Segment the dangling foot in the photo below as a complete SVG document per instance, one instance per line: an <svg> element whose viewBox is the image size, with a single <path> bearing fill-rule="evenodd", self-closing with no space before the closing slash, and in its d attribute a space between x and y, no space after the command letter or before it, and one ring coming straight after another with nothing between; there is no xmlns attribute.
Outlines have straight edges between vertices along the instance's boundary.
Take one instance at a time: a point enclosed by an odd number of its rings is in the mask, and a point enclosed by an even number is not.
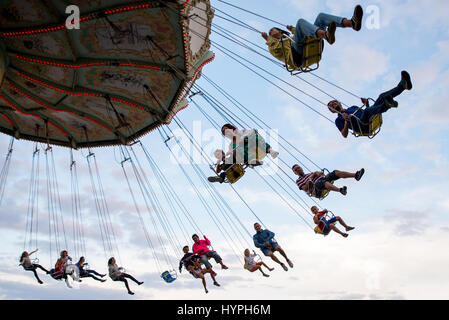
<svg viewBox="0 0 449 320"><path fill-rule="evenodd" d="M43 281L39 280L38 281L39 284L43 284Z"/></svg>
<svg viewBox="0 0 449 320"><path fill-rule="evenodd" d="M279 153L279 152L273 150L269 150L271 151L269 152L272 158L274 159L278 157Z"/></svg>
<svg viewBox="0 0 449 320"><path fill-rule="evenodd" d="M289 260L287 260L288 265L289 263L290 268L293 268L293 263Z"/></svg>
<svg viewBox="0 0 449 320"><path fill-rule="evenodd" d="M281 263L282 268L286 271L288 271L287 265L286 267L285 264Z"/></svg>
<svg viewBox="0 0 449 320"><path fill-rule="evenodd" d="M269 277L270 275L264 273L263 276L265 277Z"/></svg>
<svg viewBox="0 0 449 320"><path fill-rule="evenodd" d="M268 268L268 269L270 272L274 270L274 268Z"/></svg>
<svg viewBox="0 0 449 320"><path fill-rule="evenodd" d="M128 291L128 294L133 295L134 295L134 292L130 291Z"/></svg>
<svg viewBox="0 0 449 320"><path fill-rule="evenodd" d="M220 287L220 284L219 283L215 281L213 284L216 286Z"/></svg>
<svg viewBox="0 0 449 320"><path fill-rule="evenodd" d="M342 195L346 195L347 193L347 187L345 186L341 188L340 187L340 192Z"/></svg>
<svg viewBox="0 0 449 320"><path fill-rule="evenodd" d="M106 279L102 279L99 281L104 282L106 281Z"/></svg>
<svg viewBox="0 0 449 320"><path fill-rule="evenodd" d="M350 231L356 228L348 226L346 229L346 231Z"/></svg>
<svg viewBox="0 0 449 320"><path fill-rule="evenodd" d="M225 265L223 264L221 265L222 269L227 269L229 268Z"/></svg>
<svg viewBox="0 0 449 320"><path fill-rule="evenodd" d="M401 80L400 84L403 88L407 90L411 90L413 87L411 80L410 74L406 71L402 71L401 74Z"/></svg>
<svg viewBox="0 0 449 320"><path fill-rule="evenodd" d="M205 291L206 294L209 292L206 288Z"/></svg>
<svg viewBox="0 0 449 320"><path fill-rule="evenodd" d="M363 12L363 8L359 5L357 5L354 10L354 12L351 20L352 22L352 28L356 31L360 31L362 26Z"/></svg>
<svg viewBox="0 0 449 320"><path fill-rule="evenodd" d="M138 282L138 284L139 286L143 284L145 282L141 281L143 282Z"/></svg>
<svg viewBox="0 0 449 320"><path fill-rule="evenodd" d="M326 33L326 39L327 41L331 46L334 42L335 44L335 34L337 26L335 21L332 21L330 24Z"/></svg>
<svg viewBox="0 0 449 320"><path fill-rule="evenodd" d="M394 100L392 96L391 95L387 95L386 97L385 95L384 102L385 100L385 105L389 108L397 108L398 106L398 102Z"/></svg>
<svg viewBox="0 0 449 320"><path fill-rule="evenodd" d="M347 232L346 234L345 232L342 236L345 238L349 237L348 236Z"/></svg>
<svg viewBox="0 0 449 320"><path fill-rule="evenodd" d="M208 177L208 181L212 183L217 182L223 183L223 178L219 176L214 176L216 177Z"/></svg>
<svg viewBox="0 0 449 320"><path fill-rule="evenodd" d="M363 167L362 169L356 172L355 177L356 181L360 181L360 180L364 174L365 173L365 169Z"/></svg>
<svg viewBox="0 0 449 320"><path fill-rule="evenodd" d="M107 275L105 274L99 276L104 277Z"/></svg>

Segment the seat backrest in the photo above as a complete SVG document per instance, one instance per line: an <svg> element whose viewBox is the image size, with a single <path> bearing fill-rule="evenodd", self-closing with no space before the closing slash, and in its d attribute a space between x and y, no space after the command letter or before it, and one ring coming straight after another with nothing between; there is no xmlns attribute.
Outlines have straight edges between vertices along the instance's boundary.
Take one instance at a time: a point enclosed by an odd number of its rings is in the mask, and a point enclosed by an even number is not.
<svg viewBox="0 0 449 320"><path fill-rule="evenodd" d="M233 166L228 169L225 173L226 177L228 182L232 184L238 181L245 173L245 171L242 166L238 164L234 164Z"/></svg>
<svg viewBox="0 0 449 320"><path fill-rule="evenodd" d="M323 42L321 39L312 37L306 37L306 38L303 44L303 62L301 66L302 72L309 72L317 69L320 61L323 47ZM317 66L315 68L311 68L312 64Z"/></svg>
<svg viewBox="0 0 449 320"><path fill-rule="evenodd" d="M166 271L164 271L161 275L162 279L168 283L170 283L176 280L171 274L168 270Z"/></svg>

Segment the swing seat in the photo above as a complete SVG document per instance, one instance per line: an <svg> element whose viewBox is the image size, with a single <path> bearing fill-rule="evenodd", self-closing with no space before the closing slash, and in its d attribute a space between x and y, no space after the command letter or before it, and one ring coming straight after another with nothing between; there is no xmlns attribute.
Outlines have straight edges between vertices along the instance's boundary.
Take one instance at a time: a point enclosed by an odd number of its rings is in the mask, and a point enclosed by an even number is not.
<svg viewBox="0 0 449 320"><path fill-rule="evenodd" d="M251 271L250 267L246 264L244 264L243 268L244 266L244 270L245 269L251 272Z"/></svg>
<svg viewBox="0 0 449 320"><path fill-rule="evenodd" d="M306 37L306 38L302 45L303 49L302 62L300 66L295 66L295 68L290 68L287 64L286 69L293 75L302 73L306 73L317 70L319 67L319 63L321 59L322 55L323 47L324 43L322 39L317 38L313 37Z"/></svg>
<svg viewBox="0 0 449 320"><path fill-rule="evenodd" d="M175 271L174 270L170 271L166 270L168 271L164 271L161 275L161 277L165 282L170 283L174 282L177 278L177 275Z"/></svg>
<svg viewBox="0 0 449 320"><path fill-rule="evenodd" d="M227 182L231 184L233 184L239 180L241 178L242 178L245 173L245 171L243 167L239 164L234 164L233 166L228 169L225 173Z"/></svg>
<svg viewBox="0 0 449 320"><path fill-rule="evenodd" d="M320 226L316 226L314 229L314 232L317 234L324 235L322 236L326 236L330 233L325 233L318 227Z"/></svg>
<svg viewBox="0 0 449 320"><path fill-rule="evenodd" d="M63 274L62 270L60 271L56 271L55 273L55 269L51 268L49 272L50 272L50 275L53 279L58 280L62 280L63 276Z"/></svg>
<svg viewBox="0 0 449 320"><path fill-rule="evenodd" d="M359 137L364 136L369 138L370 139L374 138L380 131L383 123L383 119L381 114L376 114L370 118L369 127L369 132L367 133L362 133L355 131L353 133L355 137Z"/></svg>

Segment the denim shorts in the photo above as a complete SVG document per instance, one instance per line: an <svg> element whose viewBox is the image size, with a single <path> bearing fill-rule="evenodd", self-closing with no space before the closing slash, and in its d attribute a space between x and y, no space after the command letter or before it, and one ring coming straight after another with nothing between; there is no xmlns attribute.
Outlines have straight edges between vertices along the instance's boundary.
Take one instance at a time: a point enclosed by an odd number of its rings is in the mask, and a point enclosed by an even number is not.
<svg viewBox="0 0 449 320"><path fill-rule="evenodd" d="M330 225L336 223L338 218L334 217L332 218L326 222L324 227L323 229L323 233L328 234L330 231Z"/></svg>
<svg viewBox="0 0 449 320"><path fill-rule="evenodd" d="M273 249L267 248L261 248L262 251L265 256L268 256L268 253L274 251L279 245L278 246L277 242L273 241L269 241L269 242Z"/></svg>
<svg viewBox="0 0 449 320"><path fill-rule="evenodd" d="M325 182L330 182L338 180L339 178L335 173L335 171L333 171L331 172L325 176L320 178L316 181L314 185L315 187L315 194L317 197L321 197L322 193L326 188L325 186Z"/></svg>

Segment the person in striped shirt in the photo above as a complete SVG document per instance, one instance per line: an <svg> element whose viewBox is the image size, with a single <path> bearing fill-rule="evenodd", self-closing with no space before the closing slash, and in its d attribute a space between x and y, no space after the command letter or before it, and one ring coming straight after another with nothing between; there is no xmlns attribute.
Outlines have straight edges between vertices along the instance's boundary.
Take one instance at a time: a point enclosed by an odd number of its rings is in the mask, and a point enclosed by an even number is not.
<svg viewBox="0 0 449 320"><path fill-rule="evenodd" d="M314 215L313 220L314 222L319 228L323 234L328 235L331 230L339 234L345 238L347 238L348 234L341 231L334 225L338 222L345 228L346 232L353 230L355 228L346 224L341 217L337 216L327 219L326 215L329 211L326 209L319 211L318 207L312 205L311 210Z"/></svg>
<svg viewBox="0 0 449 320"><path fill-rule="evenodd" d="M315 197L320 198L324 190L328 190L332 191L339 192L344 195L348 194L347 193L347 187L345 186L338 188L331 183L341 178L353 178L359 181L363 175L365 171L363 168L357 172L353 173L337 170L335 170L326 175L321 171L305 174L302 168L296 163L292 168L293 172L300 177L295 181L299 189L304 191L310 195Z"/></svg>

